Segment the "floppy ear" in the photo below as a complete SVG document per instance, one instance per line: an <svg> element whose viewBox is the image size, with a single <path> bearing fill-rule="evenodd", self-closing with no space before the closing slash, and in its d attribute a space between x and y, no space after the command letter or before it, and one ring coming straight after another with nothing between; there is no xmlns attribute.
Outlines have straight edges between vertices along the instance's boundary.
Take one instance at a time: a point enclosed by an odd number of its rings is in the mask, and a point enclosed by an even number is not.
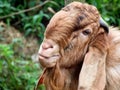
<svg viewBox="0 0 120 90"><path fill-rule="evenodd" d="M81 71L79 75L79 81L78 90L104 90L106 81L106 77L105 66L107 51L107 37L105 33L102 33L98 35L94 41L90 47L89 45L89 49L86 55L85 56L83 64Z"/></svg>

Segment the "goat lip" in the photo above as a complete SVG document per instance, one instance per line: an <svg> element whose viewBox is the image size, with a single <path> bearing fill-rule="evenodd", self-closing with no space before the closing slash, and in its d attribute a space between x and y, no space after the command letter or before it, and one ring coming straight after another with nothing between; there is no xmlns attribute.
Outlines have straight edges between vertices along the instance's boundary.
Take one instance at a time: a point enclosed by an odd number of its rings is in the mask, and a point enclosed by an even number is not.
<svg viewBox="0 0 120 90"><path fill-rule="evenodd" d="M45 60L49 60L47 59L55 57L60 57L60 55L56 55L48 56L40 54L39 57L39 59Z"/></svg>
<svg viewBox="0 0 120 90"><path fill-rule="evenodd" d="M40 54L39 57L39 59L48 59L50 57Z"/></svg>

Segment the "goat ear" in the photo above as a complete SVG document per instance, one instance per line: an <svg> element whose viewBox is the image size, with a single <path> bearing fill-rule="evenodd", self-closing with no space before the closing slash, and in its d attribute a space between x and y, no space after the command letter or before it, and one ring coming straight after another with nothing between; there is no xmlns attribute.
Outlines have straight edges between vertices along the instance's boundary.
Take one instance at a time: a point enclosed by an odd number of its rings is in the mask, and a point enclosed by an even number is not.
<svg viewBox="0 0 120 90"><path fill-rule="evenodd" d="M106 54L104 53L105 54L100 53L98 49L90 47L89 52L86 54L83 64L79 77L79 79L78 90L104 90L106 81L105 65Z"/></svg>
<svg viewBox="0 0 120 90"><path fill-rule="evenodd" d="M99 22L101 27L103 27L106 33L107 32L108 33L109 32L109 28L107 23L101 18L100 18Z"/></svg>

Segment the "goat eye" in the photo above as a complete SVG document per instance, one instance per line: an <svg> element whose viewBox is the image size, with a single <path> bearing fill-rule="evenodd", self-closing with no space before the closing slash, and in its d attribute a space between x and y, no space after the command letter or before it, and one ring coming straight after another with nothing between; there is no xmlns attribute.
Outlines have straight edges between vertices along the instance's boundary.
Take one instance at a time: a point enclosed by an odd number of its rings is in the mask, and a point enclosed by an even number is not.
<svg viewBox="0 0 120 90"><path fill-rule="evenodd" d="M81 32L85 35L88 35L92 32L88 29L85 30Z"/></svg>

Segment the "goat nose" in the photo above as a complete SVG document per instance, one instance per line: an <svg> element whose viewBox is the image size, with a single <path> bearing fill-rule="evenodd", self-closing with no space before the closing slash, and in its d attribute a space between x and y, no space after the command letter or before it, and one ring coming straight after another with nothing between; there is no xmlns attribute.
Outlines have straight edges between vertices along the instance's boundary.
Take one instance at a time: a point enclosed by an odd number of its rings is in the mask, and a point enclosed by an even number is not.
<svg viewBox="0 0 120 90"><path fill-rule="evenodd" d="M45 51L47 49L54 48L52 47L54 46L49 43L44 43L43 42L42 47Z"/></svg>

